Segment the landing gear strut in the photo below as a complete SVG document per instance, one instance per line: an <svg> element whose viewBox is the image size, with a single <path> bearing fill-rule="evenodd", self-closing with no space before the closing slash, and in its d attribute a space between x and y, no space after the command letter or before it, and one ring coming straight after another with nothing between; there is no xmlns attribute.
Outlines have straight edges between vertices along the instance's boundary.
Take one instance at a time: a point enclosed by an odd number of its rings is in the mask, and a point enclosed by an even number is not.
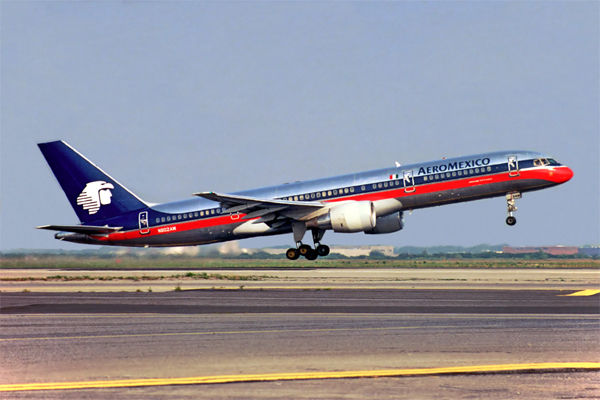
<svg viewBox="0 0 600 400"><path fill-rule="evenodd" d="M292 228L296 244L296 248L291 248L286 251L286 257L291 260L295 260L302 256L303 256L308 260L316 260L319 256L323 257L328 255L330 252L329 246L320 244L320 240L323 238L325 231L318 229L311 229L315 248L314 249L310 246L302 243L302 239L306 231L306 224L299 222L292 223Z"/></svg>
<svg viewBox="0 0 600 400"><path fill-rule="evenodd" d="M521 198L521 193L509 193L506 195L507 205L507 210L508 216L506 220L507 225L511 226L515 225L517 221L513 214L517 209L516 205L515 204L515 200Z"/></svg>

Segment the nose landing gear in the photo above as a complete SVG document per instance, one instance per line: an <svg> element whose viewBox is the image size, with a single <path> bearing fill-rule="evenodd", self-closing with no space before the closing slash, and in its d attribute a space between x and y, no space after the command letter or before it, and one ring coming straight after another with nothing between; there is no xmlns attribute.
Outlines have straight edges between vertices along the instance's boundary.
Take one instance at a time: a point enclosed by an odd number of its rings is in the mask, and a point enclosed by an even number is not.
<svg viewBox="0 0 600 400"><path fill-rule="evenodd" d="M511 226L515 225L517 221L513 214L517 209L516 205L515 204L515 200L521 198L521 193L508 193L507 195L506 193L507 206L507 210L508 216L506 220L507 225Z"/></svg>

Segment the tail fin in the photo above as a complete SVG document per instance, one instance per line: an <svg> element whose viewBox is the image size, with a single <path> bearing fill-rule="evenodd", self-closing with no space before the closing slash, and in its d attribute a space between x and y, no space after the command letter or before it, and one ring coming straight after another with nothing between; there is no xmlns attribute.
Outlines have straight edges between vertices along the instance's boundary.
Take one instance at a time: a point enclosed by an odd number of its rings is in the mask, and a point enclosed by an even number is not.
<svg viewBox="0 0 600 400"><path fill-rule="evenodd" d="M51 142L38 144L40 149L81 222L86 223L114 217L127 212L146 208L147 204L134 194L128 190L82 155L66 143L62 141Z"/></svg>

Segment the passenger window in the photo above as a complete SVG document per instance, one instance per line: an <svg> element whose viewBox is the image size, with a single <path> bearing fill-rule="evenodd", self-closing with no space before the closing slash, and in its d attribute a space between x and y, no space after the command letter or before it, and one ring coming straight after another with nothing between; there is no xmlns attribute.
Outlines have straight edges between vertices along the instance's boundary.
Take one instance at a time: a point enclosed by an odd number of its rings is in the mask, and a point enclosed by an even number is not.
<svg viewBox="0 0 600 400"><path fill-rule="evenodd" d="M167 218L168 223L169 222L171 221L171 217L169 215Z"/></svg>
<svg viewBox="0 0 600 400"><path fill-rule="evenodd" d="M329 196L333 195L332 194L332 191L328 191L327 194Z"/></svg>
<svg viewBox="0 0 600 400"><path fill-rule="evenodd" d="M325 191L323 192L322 193L322 197L326 197L326 195L327 195Z"/></svg>
<svg viewBox="0 0 600 400"><path fill-rule="evenodd" d="M344 192L346 195L349 191L349 189L347 188L346 189L345 187Z"/></svg>
<svg viewBox="0 0 600 400"><path fill-rule="evenodd" d="M165 217L162 217L161 220L161 222L165 222Z"/></svg>
<svg viewBox="0 0 600 400"><path fill-rule="evenodd" d="M351 193L354 193L355 189L354 191L354 187L351 187L350 190Z"/></svg>
<svg viewBox="0 0 600 400"><path fill-rule="evenodd" d="M458 171L458 176L462 176L462 171Z"/></svg>
<svg viewBox="0 0 600 400"><path fill-rule="evenodd" d="M213 215L215 214L215 210L213 208L211 211L212 216Z"/></svg>
<svg viewBox="0 0 600 400"><path fill-rule="evenodd" d="M333 194L336 195L338 194L338 191L337 190L333 190Z"/></svg>
<svg viewBox="0 0 600 400"><path fill-rule="evenodd" d="M366 189L366 188L363 184L361 187L361 191L365 191Z"/></svg>
<svg viewBox="0 0 600 400"><path fill-rule="evenodd" d="M185 214L183 214L183 219L187 219L187 213Z"/></svg>
<svg viewBox="0 0 600 400"><path fill-rule="evenodd" d="M437 174L435 174L435 178L436 180L439 179L439 175Z"/></svg>
<svg viewBox="0 0 600 400"><path fill-rule="evenodd" d="M489 166L486 168L488 172L491 172L491 167Z"/></svg>
<svg viewBox="0 0 600 400"><path fill-rule="evenodd" d="M298 201L298 196L294 196L294 201Z"/></svg>
<svg viewBox="0 0 600 400"><path fill-rule="evenodd" d="M299 198L299 200L304 200L304 195L300 195Z"/></svg>
<svg viewBox="0 0 600 400"><path fill-rule="evenodd" d="M177 215L177 219L180 220L182 219L182 215L178 214L180 215Z"/></svg>
<svg viewBox="0 0 600 400"><path fill-rule="evenodd" d="M156 223L159 223L160 222L160 218L157 217L156 219Z"/></svg>
<svg viewBox="0 0 600 400"><path fill-rule="evenodd" d="M473 174L474 173L473 169L469 169L469 174Z"/></svg>
<svg viewBox="0 0 600 400"><path fill-rule="evenodd" d="M384 187L387 188L388 186L388 182L384 182Z"/></svg>
<svg viewBox="0 0 600 400"><path fill-rule="evenodd" d="M456 177L456 172L452 172L452 177Z"/></svg>
<svg viewBox="0 0 600 400"><path fill-rule="evenodd" d="M321 197L321 193L319 192L317 192L316 195L317 198L320 198Z"/></svg>
<svg viewBox="0 0 600 400"><path fill-rule="evenodd" d="M382 184L380 183L376 186L378 186L378 188L382 188Z"/></svg>
<svg viewBox="0 0 600 400"><path fill-rule="evenodd" d="M424 176L423 179L425 181L429 180L428 179L427 176Z"/></svg>
<svg viewBox="0 0 600 400"><path fill-rule="evenodd" d="M373 184L373 189L377 189L377 184Z"/></svg>
<svg viewBox="0 0 600 400"><path fill-rule="evenodd" d="M479 173L479 168L475 168L475 173Z"/></svg>
<svg viewBox="0 0 600 400"><path fill-rule="evenodd" d="M447 174L446 172L446 177L449 178L450 178L451 174L448 172Z"/></svg>

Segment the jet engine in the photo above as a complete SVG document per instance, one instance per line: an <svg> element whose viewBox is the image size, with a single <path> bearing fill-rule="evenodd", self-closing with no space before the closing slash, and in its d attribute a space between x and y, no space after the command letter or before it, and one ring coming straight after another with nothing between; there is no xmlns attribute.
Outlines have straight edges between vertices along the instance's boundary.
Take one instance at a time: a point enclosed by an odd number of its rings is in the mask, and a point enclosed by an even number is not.
<svg viewBox="0 0 600 400"><path fill-rule="evenodd" d="M376 225L376 215L373 203L369 201L358 201L345 203L332 207L327 214L322 215L307 222L307 228L331 229L335 232L348 233L358 232L372 230Z"/></svg>
<svg viewBox="0 0 600 400"><path fill-rule="evenodd" d="M396 232L403 229L404 225L403 216L403 212L401 211L396 213L388 215L384 217L378 217L376 221L376 225L373 229L365 231L365 234L383 234Z"/></svg>

